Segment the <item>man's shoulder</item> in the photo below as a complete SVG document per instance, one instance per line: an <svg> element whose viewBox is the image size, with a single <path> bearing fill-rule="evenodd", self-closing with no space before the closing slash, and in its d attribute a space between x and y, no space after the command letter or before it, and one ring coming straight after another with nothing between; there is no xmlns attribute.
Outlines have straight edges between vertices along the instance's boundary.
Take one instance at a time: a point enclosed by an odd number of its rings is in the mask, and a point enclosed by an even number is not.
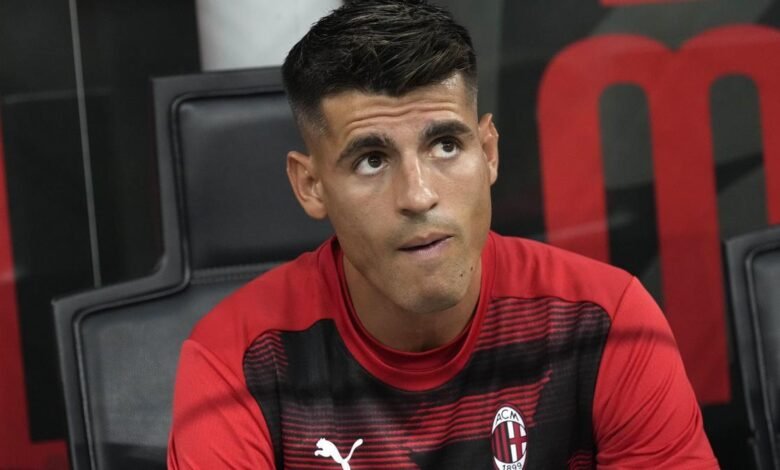
<svg viewBox="0 0 780 470"><path fill-rule="evenodd" d="M619 268L597 260L534 240L491 234L495 247L495 279L493 296L515 296L528 298L539 297L555 297L574 302L589 302L597 304L612 315L617 307L632 278L630 274Z"/></svg>
<svg viewBox="0 0 780 470"><path fill-rule="evenodd" d="M247 346L258 336L270 330L296 330L304 328L332 311L331 283L339 281L335 279L326 279L331 273L323 272L324 257L329 255L327 242L315 251L304 253L297 258L279 265L258 276L229 295L219 303L197 323L189 338L207 347L227 343ZM335 276L335 266L331 275Z"/></svg>

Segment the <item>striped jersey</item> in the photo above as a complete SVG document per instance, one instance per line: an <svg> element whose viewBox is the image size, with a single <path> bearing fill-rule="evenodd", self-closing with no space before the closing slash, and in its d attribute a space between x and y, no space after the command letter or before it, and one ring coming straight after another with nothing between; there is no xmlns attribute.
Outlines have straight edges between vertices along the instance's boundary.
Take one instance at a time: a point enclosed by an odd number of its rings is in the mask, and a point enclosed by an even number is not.
<svg viewBox="0 0 780 470"><path fill-rule="evenodd" d="M336 238L247 284L202 319L182 348L174 401L174 420L168 452L168 468L325 469L574 469L635 467L682 468L717 468L673 336L659 308L635 278L616 268L536 242L490 234L483 250L480 298L470 323L456 339L436 349L419 353L396 351L381 344L366 331L353 310L343 274L342 255Z"/></svg>

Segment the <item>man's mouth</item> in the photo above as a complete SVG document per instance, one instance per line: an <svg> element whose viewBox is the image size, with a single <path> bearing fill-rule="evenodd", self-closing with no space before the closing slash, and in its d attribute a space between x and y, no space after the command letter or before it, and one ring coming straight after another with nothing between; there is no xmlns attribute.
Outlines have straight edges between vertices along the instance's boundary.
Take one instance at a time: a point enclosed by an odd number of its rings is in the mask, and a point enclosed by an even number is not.
<svg viewBox="0 0 780 470"><path fill-rule="evenodd" d="M401 251L412 253L431 251L442 245L452 237L450 235L436 234L423 237L418 237L410 240L405 243L400 248Z"/></svg>

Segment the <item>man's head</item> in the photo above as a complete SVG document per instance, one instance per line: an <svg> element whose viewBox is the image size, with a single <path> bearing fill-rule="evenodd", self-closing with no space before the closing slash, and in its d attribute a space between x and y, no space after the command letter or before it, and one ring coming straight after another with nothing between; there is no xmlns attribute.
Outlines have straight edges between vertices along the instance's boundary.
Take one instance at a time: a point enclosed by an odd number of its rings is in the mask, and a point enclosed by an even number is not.
<svg viewBox="0 0 780 470"><path fill-rule="evenodd" d="M310 155L293 151L288 154L288 174L295 193L307 213L314 218L330 218L345 256L345 270L353 300L365 300L374 307L388 307L419 313L447 310L479 290L480 256L490 225L490 186L497 177L497 133L489 115L478 120L476 105L476 63L468 33L444 11L417 0L369 0L349 3L319 21L291 51L283 68L287 91Z"/></svg>
<svg viewBox="0 0 780 470"><path fill-rule="evenodd" d="M320 104L323 98L343 91L354 90L398 97L417 88L439 82L458 72L476 98L477 76L476 58L468 32L453 20L447 11L421 0L352 0L318 21L310 30L289 52L282 69L286 90L299 126L313 130L323 126Z"/></svg>

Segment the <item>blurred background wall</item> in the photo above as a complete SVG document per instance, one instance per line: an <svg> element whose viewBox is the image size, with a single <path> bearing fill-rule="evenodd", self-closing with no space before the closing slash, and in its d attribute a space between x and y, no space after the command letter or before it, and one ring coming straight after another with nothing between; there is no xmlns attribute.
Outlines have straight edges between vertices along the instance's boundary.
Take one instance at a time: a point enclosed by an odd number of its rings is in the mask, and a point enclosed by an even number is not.
<svg viewBox="0 0 780 470"><path fill-rule="evenodd" d="M689 375L704 409L706 429L724 468L743 468L746 430L728 333L719 240L780 221L780 149L772 138L780 111L780 63L772 53L780 47L780 3L776 0L479 0L438 0L471 30L480 60L480 111L494 113L501 136L501 173L494 190L494 228L500 232L544 240L618 265L638 276L664 308L677 337ZM115 0L0 0L0 339L0 468L66 469L63 414L55 362L49 301L55 296L137 277L153 270L161 253L149 100L149 77L280 64L287 50L316 19L339 4L339 0L168 0L164 2Z"/></svg>

